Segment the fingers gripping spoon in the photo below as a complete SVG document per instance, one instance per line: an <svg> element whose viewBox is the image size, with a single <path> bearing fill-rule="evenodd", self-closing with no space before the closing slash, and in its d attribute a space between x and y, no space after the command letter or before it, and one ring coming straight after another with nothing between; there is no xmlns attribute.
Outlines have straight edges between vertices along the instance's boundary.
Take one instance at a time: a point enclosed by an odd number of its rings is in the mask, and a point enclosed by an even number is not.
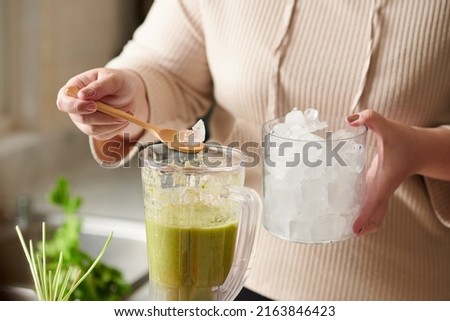
<svg viewBox="0 0 450 321"><path fill-rule="evenodd" d="M156 127L132 115L99 101L96 100L97 110L103 113L119 118L124 119L139 126L153 134L153 135L170 148L186 153L198 153L204 149L204 144L201 142L192 142L186 139L189 135L189 130L183 130L179 131L171 129ZM74 86L71 86L66 89L66 94L76 98L78 93L79 89Z"/></svg>

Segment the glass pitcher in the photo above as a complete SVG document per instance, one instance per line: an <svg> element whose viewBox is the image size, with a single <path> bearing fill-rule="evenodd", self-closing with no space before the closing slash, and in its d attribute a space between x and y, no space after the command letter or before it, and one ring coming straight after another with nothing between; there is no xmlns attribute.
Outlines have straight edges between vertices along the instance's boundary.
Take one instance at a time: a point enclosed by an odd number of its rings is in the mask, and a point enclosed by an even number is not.
<svg viewBox="0 0 450 321"><path fill-rule="evenodd" d="M164 144L155 144L149 146L140 152L140 161L145 211L151 300L233 300L242 288L251 268L255 254L262 207L259 195L253 190L243 186L245 173L245 168L241 165L245 158L240 151L222 146L206 144L204 151L194 154L183 153L168 149Z"/></svg>

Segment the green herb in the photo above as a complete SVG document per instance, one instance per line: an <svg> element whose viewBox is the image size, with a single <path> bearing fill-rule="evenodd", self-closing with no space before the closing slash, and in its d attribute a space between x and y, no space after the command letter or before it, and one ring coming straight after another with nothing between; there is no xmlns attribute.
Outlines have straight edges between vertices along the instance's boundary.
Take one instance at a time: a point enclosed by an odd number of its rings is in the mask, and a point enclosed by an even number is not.
<svg viewBox="0 0 450 321"><path fill-rule="evenodd" d="M64 215L64 221L62 225L56 229L51 238L45 245L47 263L50 267L55 268L59 261L60 253L62 252L63 260L73 266L85 272L93 263L94 259L80 248L80 239L82 220L77 214L83 202L81 197L76 197L72 196L68 180L64 177L58 178L54 187L49 194L48 199L50 203L60 208ZM100 262L98 262L93 270L86 278L83 283L74 290L70 299L75 300L123 300L125 296L131 292L131 286L124 280L121 272L117 269ZM42 243L37 246L42 249ZM71 276L70 281L73 281Z"/></svg>
<svg viewBox="0 0 450 321"><path fill-rule="evenodd" d="M68 215L76 213L82 205L82 197L71 197L70 190L68 181L66 177L61 177L57 179L56 184L54 188L50 193L48 197L49 198L49 202L58 206L62 209L64 213L68 214Z"/></svg>
<svg viewBox="0 0 450 321"><path fill-rule="evenodd" d="M105 252L112 238L112 231L110 234L103 248L98 256L83 276L80 277L82 271L70 265L67 269L63 264L63 253L60 252L57 266L55 270L47 269L46 250L46 243L45 224L43 221L42 226L42 236L41 251L34 252L32 239L29 242L29 251L20 229L17 225L16 229L30 268L34 282L37 295L39 300L44 301L67 301L74 292L89 275L98 263ZM71 286L67 288L69 281L71 281Z"/></svg>

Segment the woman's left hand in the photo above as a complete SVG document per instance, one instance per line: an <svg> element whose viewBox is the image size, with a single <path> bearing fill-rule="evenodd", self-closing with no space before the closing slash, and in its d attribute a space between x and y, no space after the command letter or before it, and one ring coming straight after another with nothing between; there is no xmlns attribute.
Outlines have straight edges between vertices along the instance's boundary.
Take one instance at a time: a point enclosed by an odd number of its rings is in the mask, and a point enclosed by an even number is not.
<svg viewBox="0 0 450 321"><path fill-rule="evenodd" d="M385 216L389 199L394 192L404 180L413 174L419 172L422 166L422 159L420 151L417 147L417 128L405 125L396 121L390 120L371 110L365 110L361 112L347 117L347 122L352 126L356 127L365 125L375 134L377 146L377 153L368 169L366 179L366 197L360 213L353 226L353 231L358 235L363 235L378 230Z"/></svg>

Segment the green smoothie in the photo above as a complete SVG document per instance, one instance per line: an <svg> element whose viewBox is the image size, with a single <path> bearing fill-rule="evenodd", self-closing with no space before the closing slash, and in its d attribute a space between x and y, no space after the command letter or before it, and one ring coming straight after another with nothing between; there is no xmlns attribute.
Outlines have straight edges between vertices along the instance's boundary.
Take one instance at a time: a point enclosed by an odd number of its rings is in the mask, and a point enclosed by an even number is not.
<svg viewBox="0 0 450 321"><path fill-rule="evenodd" d="M159 209L157 215L147 215L146 225L150 275L151 280L163 293L164 300L212 300L211 288L223 284L230 270L233 260L237 231L237 221L230 211L219 207L210 206L203 203L195 203L183 205L172 205Z"/></svg>

